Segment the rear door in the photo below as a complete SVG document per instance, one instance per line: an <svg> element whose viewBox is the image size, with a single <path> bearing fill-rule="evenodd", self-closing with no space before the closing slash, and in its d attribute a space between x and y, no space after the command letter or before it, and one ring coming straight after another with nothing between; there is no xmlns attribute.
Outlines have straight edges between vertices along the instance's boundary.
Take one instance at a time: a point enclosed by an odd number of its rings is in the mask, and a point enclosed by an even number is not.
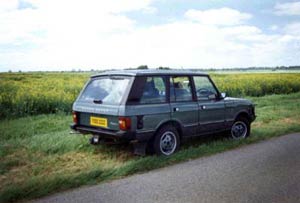
<svg viewBox="0 0 300 203"><path fill-rule="evenodd" d="M164 76L137 76L132 86L125 109L127 116L133 116L133 119L136 119L136 127L137 133L146 132L154 132L160 124L170 120L170 108L169 104L167 100L166 88L167 84L167 78Z"/></svg>
<svg viewBox="0 0 300 203"><path fill-rule="evenodd" d="M198 112L199 116L200 132L204 133L216 131L224 129L225 115L225 107L224 100L218 98L219 93L218 92L214 85L208 76L193 76L196 92L199 108Z"/></svg>
<svg viewBox="0 0 300 203"><path fill-rule="evenodd" d="M73 106L73 110L77 112L79 124L77 125L88 127L99 128L111 130L119 130L118 118L119 112L119 107L122 102L127 95L128 89L131 83L132 77L126 76L102 76L100 77L92 78L87 84Z"/></svg>
<svg viewBox="0 0 300 203"><path fill-rule="evenodd" d="M170 76L169 81L170 79L170 100L171 114L171 118L181 123L184 131L184 136L191 136L197 133L198 121L198 103L194 99L192 88L192 81L190 76Z"/></svg>

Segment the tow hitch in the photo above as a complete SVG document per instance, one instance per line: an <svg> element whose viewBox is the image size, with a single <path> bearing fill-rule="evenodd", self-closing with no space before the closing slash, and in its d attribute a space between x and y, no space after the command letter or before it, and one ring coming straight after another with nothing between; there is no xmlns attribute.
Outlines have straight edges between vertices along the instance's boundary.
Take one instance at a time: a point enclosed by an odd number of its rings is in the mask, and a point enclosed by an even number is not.
<svg viewBox="0 0 300 203"><path fill-rule="evenodd" d="M99 136L95 135L93 135L90 139L90 144L95 145L99 144L100 143L100 139Z"/></svg>
<svg viewBox="0 0 300 203"><path fill-rule="evenodd" d="M81 134L81 133L77 131L72 130L68 133L71 134Z"/></svg>

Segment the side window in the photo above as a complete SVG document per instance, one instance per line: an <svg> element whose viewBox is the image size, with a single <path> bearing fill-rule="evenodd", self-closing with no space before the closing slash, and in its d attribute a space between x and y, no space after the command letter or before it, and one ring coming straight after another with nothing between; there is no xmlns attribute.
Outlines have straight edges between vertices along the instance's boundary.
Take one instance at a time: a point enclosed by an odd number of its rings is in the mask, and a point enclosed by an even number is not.
<svg viewBox="0 0 300 203"><path fill-rule="evenodd" d="M207 76L195 76L194 79L196 91L197 96L198 100L204 99L205 100L209 99L209 96L215 95L216 97L217 92L215 88Z"/></svg>
<svg viewBox="0 0 300 203"><path fill-rule="evenodd" d="M140 101L141 104L158 103L162 103L166 102L166 87L165 82L163 77L146 77L143 90Z"/></svg>
<svg viewBox="0 0 300 203"><path fill-rule="evenodd" d="M189 78L190 77L184 76L172 76L174 77L170 77L170 100L173 101L192 101L192 91L191 82Z"/></svg>

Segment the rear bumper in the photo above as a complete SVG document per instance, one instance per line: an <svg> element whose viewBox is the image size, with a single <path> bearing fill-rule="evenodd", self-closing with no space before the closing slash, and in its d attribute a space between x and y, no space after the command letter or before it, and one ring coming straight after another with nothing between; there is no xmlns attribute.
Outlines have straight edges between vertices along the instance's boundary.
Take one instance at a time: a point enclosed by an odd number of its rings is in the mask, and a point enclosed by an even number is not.
<svg viewBox="0 0 300 203"><path fill-rule="evenodd" d="M251 122L253 122L256 118L257 117L255 113L255 106L252 106L250 113L249 111Z"/></svg>
<svg viewBox="0 0 300 203"><path fill-rule="evenodd" d="M109 138L118 139L126 141L133 141L142 142L146 142L151 139L154 133L154 131L143 132L127 131L121 131L105 130L105 129L89 127L73 124L69 127L73 130L79 132L83 134L92 134L100 136L102 138Z"/></svg>

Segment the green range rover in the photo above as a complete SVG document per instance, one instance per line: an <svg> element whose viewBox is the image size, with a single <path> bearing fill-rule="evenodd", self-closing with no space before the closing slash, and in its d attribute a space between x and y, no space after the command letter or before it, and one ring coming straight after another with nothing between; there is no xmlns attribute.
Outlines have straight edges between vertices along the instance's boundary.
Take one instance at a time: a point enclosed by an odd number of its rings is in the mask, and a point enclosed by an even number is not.
<svg viewBox="0 0 300 203"><path fill-rule="evenodd" d="M90 141L92 144L96 144L103 140L121 140L133 143L135 154L146 154L146 149L157 154L169 156L179 149L182 138L186 137L206 135L223 131L228 132L233 139L242 139L250 136L250 126L255 117L254 105L249 100L226 97L225 93L220 93L211 79L207 74L193 71L165 70L127 70L125 71L117 71L105 72L92 76L83 89L73 105L73 122L71 128L80 133L93 135Z"/></svg>

